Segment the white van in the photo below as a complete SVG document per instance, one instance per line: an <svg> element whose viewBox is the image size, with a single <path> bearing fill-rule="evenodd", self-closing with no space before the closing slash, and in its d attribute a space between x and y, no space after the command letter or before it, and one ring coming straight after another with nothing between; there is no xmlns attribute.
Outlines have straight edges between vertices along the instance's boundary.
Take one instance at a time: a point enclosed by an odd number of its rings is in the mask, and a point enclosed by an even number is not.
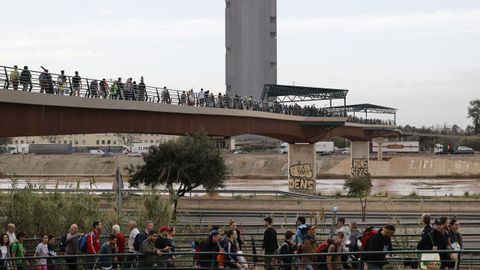
<svg viewBox="0 0 480 270"><path fill-rule="evenodd" d="M97 149L93 150L90 150L89 153L93 155L103 155L105 154L104 151Z"/></svg>

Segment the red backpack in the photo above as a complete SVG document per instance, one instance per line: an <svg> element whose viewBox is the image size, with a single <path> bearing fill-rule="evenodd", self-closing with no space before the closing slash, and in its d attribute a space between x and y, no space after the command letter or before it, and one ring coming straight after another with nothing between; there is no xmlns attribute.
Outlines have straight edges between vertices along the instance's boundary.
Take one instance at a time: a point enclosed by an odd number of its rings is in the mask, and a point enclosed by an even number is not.
<svg viewBox="0 0 480 270"><path fill-rule="evenodd" d="M321 244L318 245L316 249L316 253L321 253L327 250L328 250L328 248L332 242L331 241L331 240L326 239L328 240L324 240Z"/></svg>
<svg viewBox="0 0 480 270"><path fill-rule="evenodd" d="M377 233L379 231L377 230L372 228L370 229L368 231L368 229L364 232L361 241L363 250L366 251L368 247L368 243L371 237Z"/></svg>

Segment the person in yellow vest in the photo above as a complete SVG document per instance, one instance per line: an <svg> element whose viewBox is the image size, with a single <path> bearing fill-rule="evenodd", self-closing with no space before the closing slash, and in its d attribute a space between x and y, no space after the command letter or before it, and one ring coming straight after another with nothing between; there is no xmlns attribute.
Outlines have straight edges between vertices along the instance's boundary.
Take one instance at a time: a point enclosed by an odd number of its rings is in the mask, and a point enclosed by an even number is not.
<svg viewBox="0 0 480 270"><path fill-rule="evenodd" d="M17 65L15 65L13 70L10 73L10 81L11 81L13 86L13 90L18 90L19 80L20 75L18 69Z"/></svg>

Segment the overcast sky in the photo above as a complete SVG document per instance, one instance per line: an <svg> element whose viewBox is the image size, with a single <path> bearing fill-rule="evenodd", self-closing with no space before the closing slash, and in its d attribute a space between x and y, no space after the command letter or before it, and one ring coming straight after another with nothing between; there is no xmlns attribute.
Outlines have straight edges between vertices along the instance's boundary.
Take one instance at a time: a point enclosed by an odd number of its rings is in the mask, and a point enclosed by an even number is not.
<svg viewBox="0 0 480 270"><path fill-rule="evenodd" d="M368 102L398 108L398 124L428 125L459 124L464 127L470 122L466 115L468 100L480 98L480 0L278 0L278 83L350 89L348 104ZM21 1L2 1L0 48L0 65L26 65L37 71L41 64L56 72L63 68L70 74L77 70L84 76L99 78L134 77L145 76L147 84L178 89L202 88L225 90L224 1L218 0L82 1L25 0Z"/></svg>

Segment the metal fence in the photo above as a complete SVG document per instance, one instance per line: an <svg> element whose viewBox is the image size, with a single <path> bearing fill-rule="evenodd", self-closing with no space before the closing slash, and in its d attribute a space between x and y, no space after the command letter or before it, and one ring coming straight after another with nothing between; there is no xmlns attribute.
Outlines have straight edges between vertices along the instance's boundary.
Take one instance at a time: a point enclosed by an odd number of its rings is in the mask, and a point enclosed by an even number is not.
<svg viewBox="0 0 480 270"><path fill-rule="evenodd" d="M199 252L192 249L190 252L174 252L159 254L121 254L77 255L71 256L59 255L44 257L37 257L31 256L12 258L7 258L0 260L0 268L7 269L14 267L18 269L61 269L153 269L222 269L226 268L247 269L327 269L327 263L335 269L364 269L364 264L385 264L384 269L438 269L442 266L451 269L480 269L480 250L459 250L455 251L451 250L424 251L412 250L366 252L330 253L325 252L319 253L281 254L265 255L250 253ZM372 254L385 256L386 260L367 260L366 257ZM373 270L370 266L369 270Z"/></svg>
<svg viewBox="0 0 480 270"><path fill-rule="evenodd" d="M120 81L119 78L115 81L82 77L75 78L75 76L29 70L29 75L22 76L22 68L18 69L18 78L13 80L11 76L13 69L12 67L0 66L0 85L3 84L3 89L15 90L59 95L74 96L89 98L108 99L129 100L143 102L151 102L180 105L257 111L295 115L318 117L344 117L344 113L333 113L323 109L312 106L286 105L276 102L266 102L248 97L232 96L219 94L214 94L213 91L195 92L192 90L180 90L170 89L166 87L158 87L132 82ZM117 87L112 88L113 84ZM113 92L112 89L118 89Z"/></svg>

